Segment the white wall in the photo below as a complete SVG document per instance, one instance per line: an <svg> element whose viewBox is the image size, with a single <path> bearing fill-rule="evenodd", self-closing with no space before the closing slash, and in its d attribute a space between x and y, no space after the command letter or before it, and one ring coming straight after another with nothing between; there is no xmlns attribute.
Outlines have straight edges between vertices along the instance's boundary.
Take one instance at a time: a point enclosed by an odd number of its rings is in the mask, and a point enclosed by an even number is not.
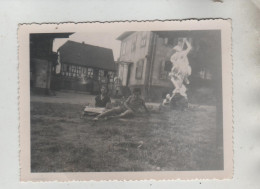
<svg viewBox="0 0 260 189"><path fill-rule="evenodd" d="M130 66L130 78L129 85L143 85L144 83L145 78L146 62L147 62L145 57L148 54L149 42L151 32L146 31L142 32L136 32L132 34L122 41L123 42L121 43L126 42L126 53L124 54L122 54L122 50L121 48L120 61L125 61L134 63ZM140 79L136 79L136 68L137 62L141 59L145 60L144 61L143 71L142 78ZM143 47L141 47L141 42L142 34L146 35L146 45ZM132 52L131 49L132 41L135 40L136 38L136 50Z"/></svg>

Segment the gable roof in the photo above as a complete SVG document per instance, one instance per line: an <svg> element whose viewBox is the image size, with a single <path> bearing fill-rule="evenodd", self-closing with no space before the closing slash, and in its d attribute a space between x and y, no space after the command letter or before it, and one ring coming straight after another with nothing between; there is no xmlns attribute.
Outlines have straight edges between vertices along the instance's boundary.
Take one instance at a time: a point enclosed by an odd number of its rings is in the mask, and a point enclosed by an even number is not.
<svg viewBox="0 0 260 189"><path fill-rule="evenodd" d="M108 70L115 70L116 68L112 49L105 48L91 45L83 43L74 42L69 40L57 50L60 54L60 59L61 63L67 63L85 66L94 68L98 68Z"/></svg>

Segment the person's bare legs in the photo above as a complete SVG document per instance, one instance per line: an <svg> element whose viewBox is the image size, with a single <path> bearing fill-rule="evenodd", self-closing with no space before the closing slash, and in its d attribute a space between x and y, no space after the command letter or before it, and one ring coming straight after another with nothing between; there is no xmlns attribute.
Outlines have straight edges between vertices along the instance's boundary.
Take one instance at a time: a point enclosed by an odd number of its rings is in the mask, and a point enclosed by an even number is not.
<svg viewBox="0 0 260 189"><path fill-rule="evenodd" d="M134 113L132 110L127 110L125 111L119 115L118 116L114 116L114 117L121 118L129 117L135 114Z"/></svg>
<svg viewBox="0 0 260 189"><path fill-rule="evenodd" d="M117 114L122 112L121 108L119 107L115 107L117 108L114 108L102 113L94 118L94 120L98 120L100 118L108 116L112 116L113 114Z"/></svg>

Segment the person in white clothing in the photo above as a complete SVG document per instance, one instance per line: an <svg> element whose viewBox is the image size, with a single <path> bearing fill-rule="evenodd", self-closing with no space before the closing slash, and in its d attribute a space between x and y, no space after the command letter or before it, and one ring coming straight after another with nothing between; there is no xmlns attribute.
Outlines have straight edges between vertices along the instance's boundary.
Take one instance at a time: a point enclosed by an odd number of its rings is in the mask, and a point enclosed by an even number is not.
<svg viewBox="0 0 260 189"><path fill-rule="evenodd" d="M173 48L175 51L175 52L171 57L170 59L173 65L170 73L169 74L170 77L172 82L175 87L175 90L179 91L183 88L182 86L184 82L187 84L189 84L189 82L188 78L191 74L191 69L187 56L191 49L192 49L191 45L185 37L183 41L179 41L177 45ZM185 43L187 47L185 50L183 49L184 45Z"/></svg>

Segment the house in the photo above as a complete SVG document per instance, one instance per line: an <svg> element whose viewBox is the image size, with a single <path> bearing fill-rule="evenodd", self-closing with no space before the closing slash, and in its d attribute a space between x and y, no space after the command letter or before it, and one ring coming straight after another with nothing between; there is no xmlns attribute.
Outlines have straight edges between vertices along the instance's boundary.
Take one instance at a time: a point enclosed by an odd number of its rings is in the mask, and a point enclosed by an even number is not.
<svg viewBox="0 0 260 189"><path fill-rule="evenodd" d="M72 41L68 41L57 50L59 56L58 61L61 67L60 71L55 78L55 82L56 90L62 89L71 90L81 91L93 93L98 93L101 85L105 85L111 90L113 86L114 77L116 68L114 60L113 53L112 49L104 48L83 43L85 42L80 43Z"/></svg>
<svg viewBox="0 0 260 189"><path fill-rule="evenodd" d="M56 38L68 38L72 33L34 33L30 34L30 83L31 91L37 93L41 93L50 94L51 86L51 82L52 72L55 66L56 66L57 58L57 54L52 51L53 45L53 40Z"/></svg>
<svg viewBox="0 0 260 189"><path fill-rule="evenodd" d="M165 95L173 90L173 86L168 76L169 72L171 71L172 65L170 58L173 53L172 49L180 39L187 38L192 45L192 50L189 54L189 60L193 71L190 77L195 79L200 77L203 79L211 79L214 74L214 69L221 69L221 55L220 32L216 30L210 31L128 31L121 34L117 39L121 41L121 45L120 56L118 62L118 77L121 79L122 87L131 89L136 88L140 88L142 92L142 96L149 101L158 101L165 97ZM216 75L214 76L221 77L221 75ZM192 81L190 85L194 85Z"/></svg>
<svg viewBox="0 0 260 189"><path fill-rule="evenodd" d="M166 61L165 56L170 49L171 48L164 44L164 39L159 37L153 32L149 31L145 31L133 32L129 31L122 34L117 39L121 41L121 49L120 53L119 62L118 76L122 81L123 87L128 87L131 89L136 88L136 87L141 89L143 97L146 99L151 100L161 99L163 95L169 92L173 87L171 83L167 78L168 75L167 72L162 65L167 64Z"/></svg>

